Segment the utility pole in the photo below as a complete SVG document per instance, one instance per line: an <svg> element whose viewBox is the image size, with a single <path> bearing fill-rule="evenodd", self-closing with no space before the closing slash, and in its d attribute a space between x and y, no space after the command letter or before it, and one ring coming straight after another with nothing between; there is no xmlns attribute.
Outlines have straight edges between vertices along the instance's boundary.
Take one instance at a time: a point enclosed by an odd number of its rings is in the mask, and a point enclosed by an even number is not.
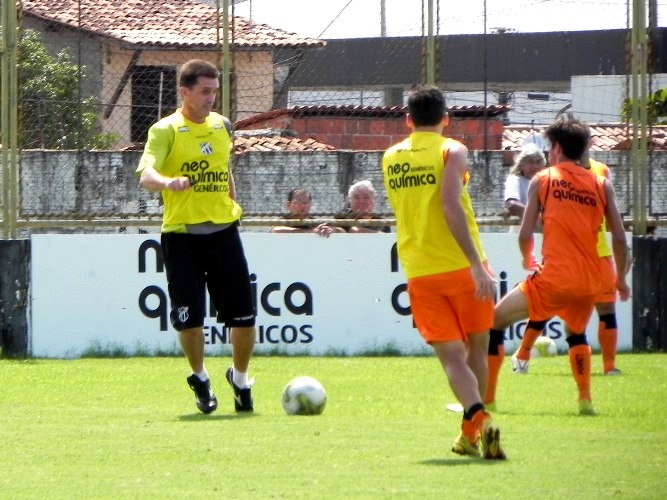
<svg viewBox="0 0 667 500"><path fill-rule="evenodd" d="M18 65L17 61L18 45L17 10L17 1L2 1L0 9L0 25L2 29L2 35L0 39L0 72L3 76L0 91L0 123L2 182L2 223L4 237L8 239L15 239L17 230L18 198L17 152L18 148Z"/></svg>
<svg viewBox="0 0 667 500"><path fill-rule="evenodd" d="M647 77L648 41L646 22L646 0L633 0L631 40L632 104L632 140L631 157L633 202L632 206L633 228L634 234L643 236L646 232L647 220L646 214L647 208L647 181L646 177L648 156L647 151L648 143L647 124L648 120L647 107Z"/></svg>

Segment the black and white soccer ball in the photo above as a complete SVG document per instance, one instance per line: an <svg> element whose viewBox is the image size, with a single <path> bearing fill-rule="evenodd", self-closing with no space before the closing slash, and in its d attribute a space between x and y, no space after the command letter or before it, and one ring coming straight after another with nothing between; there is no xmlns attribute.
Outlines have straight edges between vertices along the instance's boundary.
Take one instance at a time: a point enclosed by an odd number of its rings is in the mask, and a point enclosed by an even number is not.
<svg viewBox="0 0 667 500"><path fill-rule="evenodd" d="M326 405L327 399L326 391L321 383L313 377L307 376L300 376L291 380L285 387L282 394L282 405L285 411L289 415L318 415L322 413Z"/></svg>

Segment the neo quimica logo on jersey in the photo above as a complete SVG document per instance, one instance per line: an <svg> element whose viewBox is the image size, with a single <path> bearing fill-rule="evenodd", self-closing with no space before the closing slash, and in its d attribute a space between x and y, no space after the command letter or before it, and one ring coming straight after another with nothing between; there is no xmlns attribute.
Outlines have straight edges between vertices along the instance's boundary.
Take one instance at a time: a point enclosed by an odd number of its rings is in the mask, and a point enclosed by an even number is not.
<svg viewBox="0 0 667 500"><path fill-rule="evenodd" d="M406 188L416 187L424 185L436 185L436 180L435 176L432 172L435 168L432 166L420 166L412 167L407 163L387 165L388 184L391 190L396 190Z"/></svg>
<svg viewBox="0 0 667 500"><path fill-rule="evenodd" d="M572 183L565 180L554 179L550 182L553 189L553 198L560 201L571 201L578 204L596 207L597 203L596 194L587 189L582 189L575 187Z"/></svg>

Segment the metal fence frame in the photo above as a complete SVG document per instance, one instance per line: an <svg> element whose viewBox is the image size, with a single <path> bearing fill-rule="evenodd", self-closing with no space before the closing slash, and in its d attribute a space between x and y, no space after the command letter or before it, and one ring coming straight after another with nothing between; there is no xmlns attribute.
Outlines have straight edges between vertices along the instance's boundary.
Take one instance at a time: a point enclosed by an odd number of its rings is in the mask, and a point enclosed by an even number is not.
<svg viewBox="0 0 667 500"><path fill-rule="evenodd" d="M11 239L16 237L20 229L28 231L32 228L87 228L102 227L155 226L159 224L157 216L122 216L115 214L80 213L64 216L24 217L22 211L20 152L17 146L18 122L17 116L19 83L17 78L18 42L17 37L20 14L17 10L17 2L5 1L2 5L2 49L0 53L0 67L2 71L2 91L0 95L2 154L2 200L2 219L0 223L3 238ZM651 217L648 192L650 180L647 173L652 170L646 141L640 138L647 137L646 108L648 90L647 69L647 51L648 34L645 23L645 2L634 0L633 7L631 53L633 87L632 142L632 197L630 217L635 234L644 234ZM239 92L235 69L234 34L229 22L231 0L219 0L215 3L223 8L219 18L220 58L222 70L223 93L221 97L223 114L233 115L232 92ZM434 0L428 0L426 12L426 27L422 42L423 50L421 77L424 82L437 84L436 66L437 52L434 25L437 14L434 10ZM482 216L479 221L481 225L502 226L508 223L506 218L500 215L490 218ZM260 225L266 222L266 217L247 217L246 223ZM658 218L652 222L662 226L662 220ZM391 222L390 217L381 223Z"/></svg>

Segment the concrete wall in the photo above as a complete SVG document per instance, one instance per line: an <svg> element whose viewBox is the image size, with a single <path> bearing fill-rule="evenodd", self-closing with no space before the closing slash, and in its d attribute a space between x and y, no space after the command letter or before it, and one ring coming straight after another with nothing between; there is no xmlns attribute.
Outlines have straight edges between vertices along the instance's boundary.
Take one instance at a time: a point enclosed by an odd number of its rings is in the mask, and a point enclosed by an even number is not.
<svg viewBox="0 0 667 500"><path fill-rule="evenodd" d="M97 218L131 216L142 214L159 216L161 212L159 195L140 189L134 173L142 152L92 152L24 151L20 154L21 216L70 218L93 217ZM279 215L284 213L287 193L296 186L310 189L314 197L312 213L333 214L342 210L345 205L348 187L357 180L370 179L378 190L377 213L391 213L383 185L380 167L382 151L330 152L251 152L237 157L234 169L239 201L247 214ZM501 151L490 152L488 156L480 151L471 151L469 157L471 180L469 187L477 217L497 216L503 212L503 193L505 179L511 164L511 154ZM608 164L612 172L620 210L628 215L632 191L632 183L629 152L596 152L595 158ZM667 215L667 153L654 153L649 160L652 167L649 201L652 214Z"/></svg>

